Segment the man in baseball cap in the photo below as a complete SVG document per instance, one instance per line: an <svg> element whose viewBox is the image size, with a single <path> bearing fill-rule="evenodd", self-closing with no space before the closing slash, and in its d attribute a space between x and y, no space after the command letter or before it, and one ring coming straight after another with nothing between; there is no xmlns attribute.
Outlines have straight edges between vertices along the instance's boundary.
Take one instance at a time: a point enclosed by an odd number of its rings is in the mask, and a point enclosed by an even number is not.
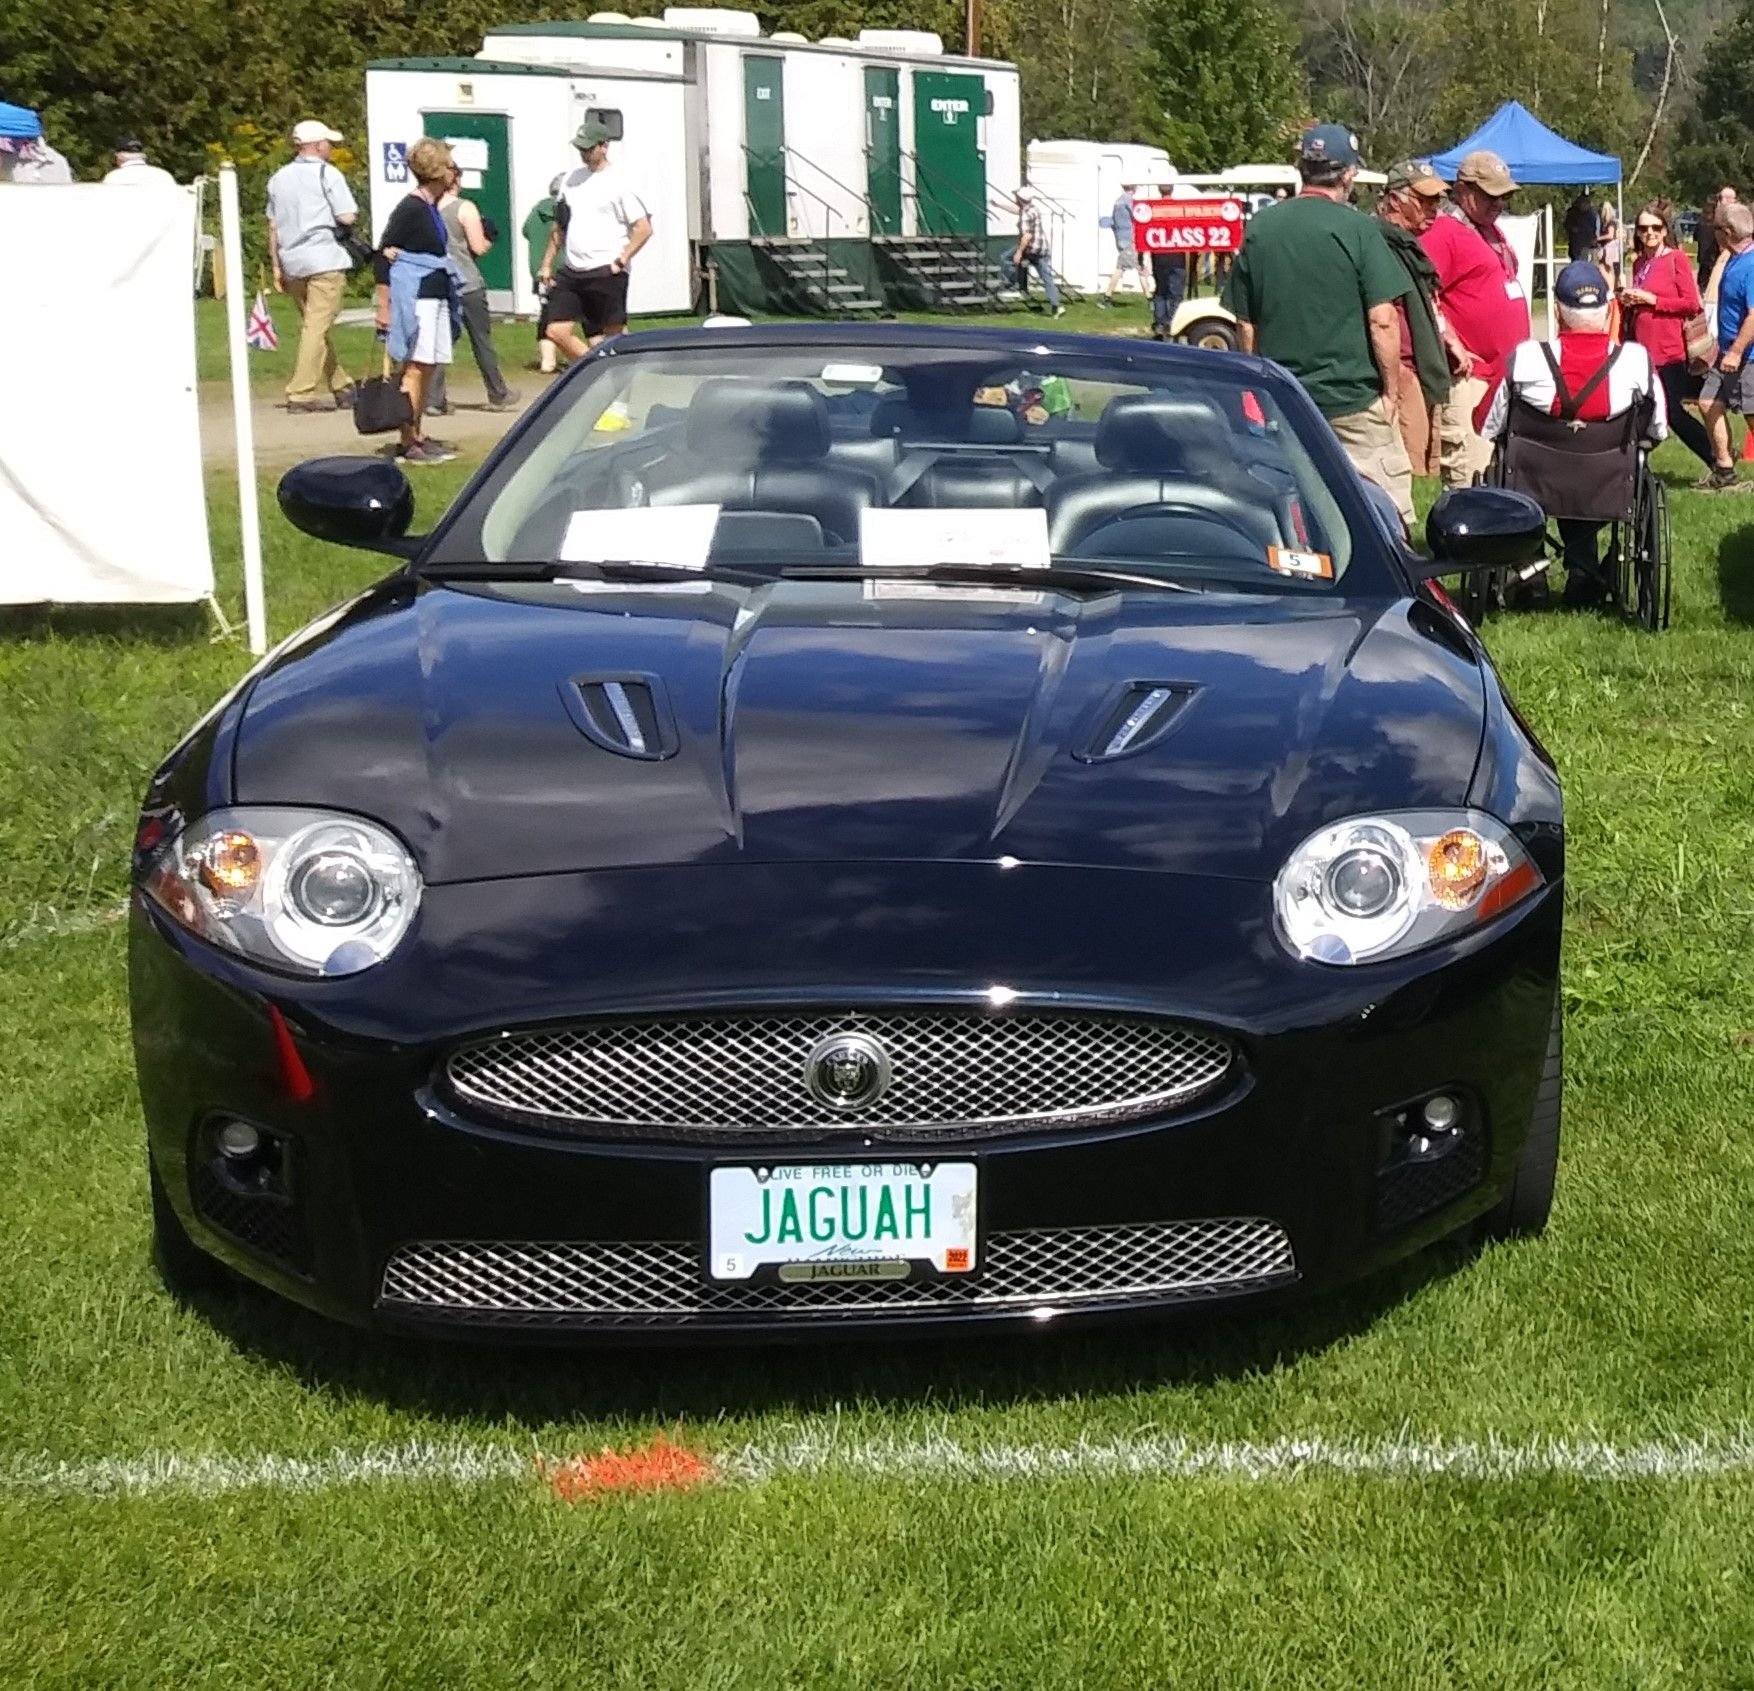
<svg viewBox="0 0 1754 1691"><path fill-rule="evenodd" d="M1295 374L1327 419L1359 472L1388 493L1407 524L1413 521L1411 465L1397 426L1401 357L1397 302L1413 287L1406 271L1394 258L1379 223L1349 204L1360 160L1356 136L1342 125L1318 124L1304 135L1298 152L1302 194L1255 217L1225 285L1222 303L1237 319L1241 349L1275 360Z"/></svg>
<svg viewBox="0 0 1754 1691"><path fill-rule="evenodd" d="M581 168L566 174L555 197L555 221L537 277L539 287L546 286L547 338L570 359L582 358L591 347L626 329L629 265L652 235L652 219L644 200L609 161L609 144L615 137L606 123L588 116L572 138L581 158ZM555 261L564 248L564 259L557 272Z"/></svg>
<svg viewBox="0 0 1754 1691"><path fill-rule="evenodd" d="M275 290L289 294L300 312L301 328L293 372L285 391L288 411L296 413L323 412L352 405L353 381L337 359L331 335L354 259L339 237L353 230L359 210L343 174L331 161L332 147L343 139L340 132L317 120L307 118L293 127L294 159L271 176L267 190L269 252Z"/></svg>
<svg viewBox="0 0 1754 1691"><path fill-rule="evenodd" d="M1647 350L1636 342L1616 343L1609 335L1611 289L1605 276L1592 262L1570 262L1555 278L1554 295L1559 332L1557 358L1546 342L1529 338L1512 351L1505 380L1497 387L1481 431L1489 443L1504 440L1513 430L1539 440L1562 440L1640 407L1646 411L1644 443L1653 447L1668 434L1666 398ZM1564 516L1566 510L1590 509L1588 481L1596 474L1586 457L1576 464L1576 485L1566 486L1564 473L1548 469L1523 489L1538 497L1558 521L1567 575L1563 599L1570 607L1600 603L1608 593L1600 565L1599 538L1603 523ZM1565 454L1549 445L1544 464L1565 463ZM1510 481L1521 486L1513 457Z"/></svg>
<svg viewBox="0 0 1754 1691"><path fill-rule="evenodd" d="M1454 425L1442 443L1441 476L1446 486L1467 486L1488 466L1492 447L1478 431L1485 400L1505 372L1511 352L1531 334L1529 310L1515 255L1497 223L1505 200L1518 187L1503 158L1481 148L1463 157L1450 195L1454 206L1426 229L1420 240L1439 277L1437 303L1467 357L1453 389Z"/></svg>
<svg viewBox="0 0 1754 1691"><path fill-rule="evenodd" d="M1399 426L1416 474L1436 474L1440 442L1453 423L1448 414L1454 374L1467 368L1468 359L1435 304L1439 279L1419 240L1435 218L1447 187L1429 162L1415 159L1400 162L1388 168L1376 211L1391 252L1406 271L1412 288L1397 304L1401 347Z"/></svg>

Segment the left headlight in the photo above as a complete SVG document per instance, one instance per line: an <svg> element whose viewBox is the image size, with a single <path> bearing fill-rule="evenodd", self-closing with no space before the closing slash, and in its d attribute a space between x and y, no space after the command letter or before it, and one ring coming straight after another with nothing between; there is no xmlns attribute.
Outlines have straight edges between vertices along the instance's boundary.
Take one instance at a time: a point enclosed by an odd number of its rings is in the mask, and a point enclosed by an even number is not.
<svg viewBox="0 0 1754 1691"><path fill-rule="evenodd" d="M1545 879L1509 830L1495 818L1476 811L1414 811L1358 817L1320 829L1296 849L1274 883L1274 906L1281 937L1294 954L1315 961L1342 965L1381 960L1415 951L1487 921L1540 889Z"/></svg>
<svg viewBox="0 0 1754 1691"><path fill-rule="evenodd" d="M215 810L192 824L158 851L143 877L143 890L175 920L203 938L269 966L315 976L349 975L384 961L405 934L418 908L422 884L418 869L402 842L379 824L354 816L303 808L248 806Z"/></svg>

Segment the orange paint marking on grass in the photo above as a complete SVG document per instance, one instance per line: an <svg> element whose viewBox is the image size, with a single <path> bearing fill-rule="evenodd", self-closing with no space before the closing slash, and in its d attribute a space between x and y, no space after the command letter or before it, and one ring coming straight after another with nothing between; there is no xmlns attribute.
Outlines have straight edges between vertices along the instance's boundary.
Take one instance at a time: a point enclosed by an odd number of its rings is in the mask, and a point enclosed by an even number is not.
<svg viewBox="0 0 1754 1691"><path fill-rule="evenodd" d="M685 1491L716 1480L717 1470L709 1458L658 1433L648 1443L620 1451L606 1447L596 1456L579 1455L556 1462L541 1462L539 1471L556 1496L567 1502L591 1501L619 1492Z"/></svg>

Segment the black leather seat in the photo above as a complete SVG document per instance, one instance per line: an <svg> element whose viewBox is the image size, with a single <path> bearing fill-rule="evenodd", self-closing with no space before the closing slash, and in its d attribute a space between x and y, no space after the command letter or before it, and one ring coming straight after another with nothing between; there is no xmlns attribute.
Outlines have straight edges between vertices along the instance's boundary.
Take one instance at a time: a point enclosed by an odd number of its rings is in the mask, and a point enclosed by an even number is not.
<svg viewBox="0 0 1754 1691"><path fill-rule="evenodd" d="M817 520L828 544L851 544L857 541L861 511L880 502L876 475L830 462L830 423L822 394L804 382L769 382L720 376L702 382L689 404L682 450L628 480L625 502L631 505L717 504L728 511L803 515Z"/></svg>
<svg viewBox="0 0 1754 1691"><path fill-rule="evenodd" d="M1106 407L1096 429L1095 458L1101 469L1092 474L1062 477L1050 486L1047 497L1051 548L1056 555L1074 555L1095 541L1095 550L1145 555L1160 541L1185 550L1202 550L1227 532L1234 538L1222 549L1264 560L1267 546L1290 544L1280 496L1245 470L1232 451L1230 423L1214 400L1198 393L1155 392L1118 397ZM1149 523L1136 536L1141 546L1126 540L1124 530L1135 523Z"/></svg>

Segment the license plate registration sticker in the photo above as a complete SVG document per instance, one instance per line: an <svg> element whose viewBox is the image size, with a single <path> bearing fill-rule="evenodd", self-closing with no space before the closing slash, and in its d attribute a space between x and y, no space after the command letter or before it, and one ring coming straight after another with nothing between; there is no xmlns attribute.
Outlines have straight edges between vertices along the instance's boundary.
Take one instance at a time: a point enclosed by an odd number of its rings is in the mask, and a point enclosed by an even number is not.
<svg viewBox="0 0 1754 1691"><path fill-rule="evenodd" d="M709 1175L707 1269L713 1280L742 1281L772 1267L786 1281L903 1278L910 1264L923 1263L942 1275L973 1272L978 1262L976 1203L977 1165L972 1162L909 1163L859 1162L852 1163L717 1167Z"/></svg>

